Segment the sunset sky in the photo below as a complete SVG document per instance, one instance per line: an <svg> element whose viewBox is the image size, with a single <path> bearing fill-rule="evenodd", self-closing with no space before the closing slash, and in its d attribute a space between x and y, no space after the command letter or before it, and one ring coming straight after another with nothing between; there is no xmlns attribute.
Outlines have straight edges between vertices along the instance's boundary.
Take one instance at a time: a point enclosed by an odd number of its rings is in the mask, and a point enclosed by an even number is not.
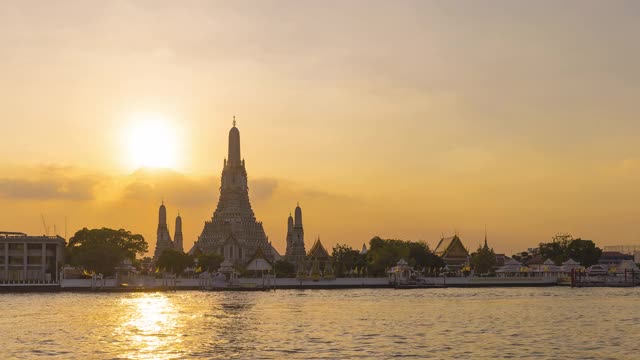
<svg viewBox="0 0 640 360"><path fill-rule="evenodd" d="M277 249L284 254L287 217L299 201L303 211L307 249L318 234L327 247L343 242L359 248L373 236L427 241L433 247L441 236L458 232L468 248L476 249L488 228L490 246L509 254L535 246L560 231L593 240L599 245L640 244L640 1L220 1L78 1L0 1L0 116L2 139L0 150L0 230L43 234L42 216L63 235L66 216L69 236L81 227L124 228L144 235L153 251L159 202L166 200L171 234L178 210L183 218L186 249L190 247L215 209L228 134L234 114L238 122L254 211Z"/></svg>

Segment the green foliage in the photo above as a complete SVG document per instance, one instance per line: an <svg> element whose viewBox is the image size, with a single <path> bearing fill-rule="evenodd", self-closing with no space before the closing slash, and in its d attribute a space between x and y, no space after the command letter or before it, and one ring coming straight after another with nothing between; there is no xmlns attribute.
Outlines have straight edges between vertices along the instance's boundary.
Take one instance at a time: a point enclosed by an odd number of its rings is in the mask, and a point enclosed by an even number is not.
<svg viewBox="0 0 640 360"><path fill-rule="evenodd" d="M296 277L296 267L295 265L283 260L279 260L274 263L274 269L277 277L284 278Z"/></svg>
<svg viewBox="0 0 640 360"><path fill-rule="evenodd" d="M573 259L577 261L586 267L597 264L602 254L602 249L596 247L594 242L590 240L576 239L569 243L567 250L568 257Z"/></svg>
<svg viewBox="0 0 640 360"><path fill-rule="evenodd" d="M337 244L333 249L332 254L333 264L334 262L333 269L337 277L343 277L348 275L351 270L363 270L366 266L366 257L360 254L360 252L346 245Z"/></svg>
<svg viewBox="0 0 640 360"><path fill-rule="evenodd" d="M496 256L494 250L491 248L485 245L478 248L477 251L471 254L471 264L475 270L476 273L484 274L493 272L493 268L496 264Z"/></svg>
<svg viewBox="0 0 640 360"><path fill-rule="evenodd" d="M159 270L172 273L179 275L183 273L186 268L193 266L194 262L193 257L189 255L182 252L171 249L166 249L168 250L163 251L156 263L156 266Z"/></svg>
<svg viewBox="0 0 640 360"><path fill-rule="evenodd" d="M123 229L115 230L106 228L98 229L90 229L84 228L80 230L70 239L66 249L66 255L69 264L81 268L90 273L101 273L105 275L111 275L115 272L115 268L119 265L126 259L134 261L137 255L142 255L148 251L148 245L142 235L132 233Z"/></svg>
<svg viewBox="0 0 640 360"><path fill-rule="evenodd" d="M581 264L586 267L596 264L602 254L602 250L596 246L594 242L590 240L575 239L569 234L558 234L552 238L552 242L539 244L539 251L541 256L553 260L556 265L559 265L563 262L571 258L577 261Z"/></svg>
<svg viewBox="0 0 640 360"><path fill-rule="evenodd" d="M203 273L205 271L210 272L214 272L219 269L221 264L224 260L224 256L216 252L208 254L201 254L198 258L198 266Z"/></svg>
<svg viewBox="0 0 640 360"><path fill-rule="evenodd" d="M367 258L369 266L369 275L374 276L382 276L386 275L386 270L396 265L399 260L403 258L411 265L419 269L424 268L439 268L444 267L444 263L442 259L434 254L425 242L415 242L390 239L382 239L379 237L374 237L370 242L369 250L367 254Z"/></svg>

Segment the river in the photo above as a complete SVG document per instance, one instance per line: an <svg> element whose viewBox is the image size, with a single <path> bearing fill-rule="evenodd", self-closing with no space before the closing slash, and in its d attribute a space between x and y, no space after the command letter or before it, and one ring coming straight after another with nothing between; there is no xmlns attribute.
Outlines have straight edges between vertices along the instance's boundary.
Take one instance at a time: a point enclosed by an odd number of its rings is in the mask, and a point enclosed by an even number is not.
<svg viewBox="0 0 640 360"><path fill-rule="evenodd" d="M2 358L127 359L237 358L242 359L334 359L353 358L380 359L402 357L445 359L637 359L640 355L640 288L596 288L574 289L562 287L518 288L380 290L282 290L271 292L78 293L32 294L0 294L0 340Z"/></svg>

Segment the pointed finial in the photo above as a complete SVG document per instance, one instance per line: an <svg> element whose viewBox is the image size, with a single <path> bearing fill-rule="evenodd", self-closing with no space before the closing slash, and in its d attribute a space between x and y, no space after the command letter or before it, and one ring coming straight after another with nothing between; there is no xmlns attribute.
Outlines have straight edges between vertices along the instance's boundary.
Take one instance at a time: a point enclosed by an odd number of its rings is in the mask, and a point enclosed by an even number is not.
<svg viewBox="0 0 640 360"><path fill-rule="evenodd" d="M487 240L487 228L485 223L485 231L484 246L487 247L488 247Z"/></svg>
<svg viewBox="0 0 640 360"><path fill-rule="evenodd" d="M234 114L233 119L233 127L236 127L236 117Z"/></svg>

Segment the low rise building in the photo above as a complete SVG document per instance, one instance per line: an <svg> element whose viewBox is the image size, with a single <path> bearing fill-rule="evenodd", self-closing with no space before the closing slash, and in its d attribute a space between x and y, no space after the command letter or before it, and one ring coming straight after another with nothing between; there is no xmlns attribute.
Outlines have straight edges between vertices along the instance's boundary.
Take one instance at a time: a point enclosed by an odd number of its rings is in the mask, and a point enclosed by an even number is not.
<svg viewBox="0 0 640 360"><path fill-rule="evenodd" d="M0 281L5 282L44 282L46 283L59 281L59 270L64 263L64 251L66 244L65 239L59 236L30 236L24 233L16 232L0 232Z"/></svg>
<svg viewBox="0 0 640 360"><path fill-rule="evenodd" d="M606 251L602 253L602 254L599 260L598 259L598 264L603 265L610 266L618 264L625 260L629 260L634 261L634 256L615 251Z"/></svg>

